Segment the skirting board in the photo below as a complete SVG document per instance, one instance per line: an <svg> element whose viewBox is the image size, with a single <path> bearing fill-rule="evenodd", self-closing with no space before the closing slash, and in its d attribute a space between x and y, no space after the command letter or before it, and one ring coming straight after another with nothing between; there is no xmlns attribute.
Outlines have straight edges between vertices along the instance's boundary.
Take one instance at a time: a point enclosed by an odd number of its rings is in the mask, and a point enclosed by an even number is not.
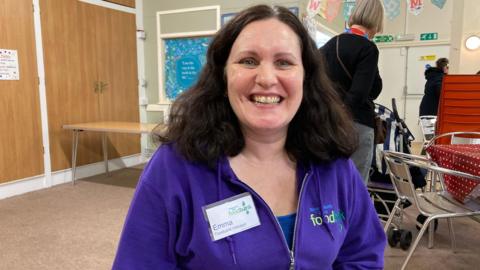
<svg viewBox="0 0 480 270"><path fill-rule="evenodd" d="M43 175L35 176L1 184L0 185L0 199L2 199L30 192L47 188L53 186L70 182L72 181L72 170L70 169L52 172L51 186L48 185L46 177ZM109 160L109 171L113 171L124 168L135 166L147 162L148 158L140 154L137 154L120 158ZM105 173L104 161L76 167L76 180L83 178Z"/></svg>

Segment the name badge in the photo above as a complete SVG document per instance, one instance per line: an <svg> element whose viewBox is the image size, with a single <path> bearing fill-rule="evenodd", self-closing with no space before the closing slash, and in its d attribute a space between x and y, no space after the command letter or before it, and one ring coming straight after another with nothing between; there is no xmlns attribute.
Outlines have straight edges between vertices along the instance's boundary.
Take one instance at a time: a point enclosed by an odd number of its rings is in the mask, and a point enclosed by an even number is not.
<svg viewBox="0 0 480 270"><path fill-rule="evenodd" d="M250 193L246 192L202 207L205 218L209 225L209 230L212 240L215 241L260 225L259 218L252 198Z"/></svg>

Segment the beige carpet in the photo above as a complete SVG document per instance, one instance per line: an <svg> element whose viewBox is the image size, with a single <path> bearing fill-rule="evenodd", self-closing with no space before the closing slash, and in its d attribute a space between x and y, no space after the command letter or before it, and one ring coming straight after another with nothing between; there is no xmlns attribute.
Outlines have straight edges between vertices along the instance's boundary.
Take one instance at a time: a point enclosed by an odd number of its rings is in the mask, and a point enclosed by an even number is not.
<svg viewBox="0 0 480 270"><path fill-rule="evenodd" d="M141 168L129 168L113 172L111 177L101 175L83 180L77 181L75 186L68 184L56 186L52 188L6 199L0 201L0 270L37 270L110 269L126 213L133 194L135 185L141 172ZM105 184L113 182L117 185Z"/></svg>
<svg viewBox="0 0 480 270"><path fill-rule="evenodd" d="M11 198L0 200L0 270L67 270L80 269L85 270L110 269L126 213L141 171L141 167L125 169L113 172L111 177L100 175L78 181L76 185L67 184ZM422 241L409 265L408 269L479 269L480 261L480 224L469 219L455 221L458 251L454 254L450 249L448 231L445 223L441 221L435 240L435 248L426 249L426 236ZM398 248L387 248L385 253L386 269L399 269L407 253Z"/></svg>

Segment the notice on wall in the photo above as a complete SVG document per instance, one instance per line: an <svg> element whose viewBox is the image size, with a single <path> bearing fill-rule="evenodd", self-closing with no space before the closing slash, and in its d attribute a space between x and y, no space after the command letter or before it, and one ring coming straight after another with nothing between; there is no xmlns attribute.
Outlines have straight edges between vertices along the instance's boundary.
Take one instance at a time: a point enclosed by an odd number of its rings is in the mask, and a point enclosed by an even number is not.
<svg viewBox="0 0 480 270"><path fill-rule="evenodd" d="M19 80L19 70L18 57L17 50L14 50L0 49L0 80Z"/></svg>
<svg viewBox="0 0 480 270"><path fill-rule="evenodd" d="M187 38L177 38L165 40L165 90L167 98L173 101L180 94L191 87L196 82L203 67L206 61L206 54L211 37L189 37Z"/></svg>
<svg viewBox="0 0 480 270"><path fill-rule="evenodd" d="M437 55L421 55L419 60L422 61L435 61L437 57L435 56Z"/></svg>

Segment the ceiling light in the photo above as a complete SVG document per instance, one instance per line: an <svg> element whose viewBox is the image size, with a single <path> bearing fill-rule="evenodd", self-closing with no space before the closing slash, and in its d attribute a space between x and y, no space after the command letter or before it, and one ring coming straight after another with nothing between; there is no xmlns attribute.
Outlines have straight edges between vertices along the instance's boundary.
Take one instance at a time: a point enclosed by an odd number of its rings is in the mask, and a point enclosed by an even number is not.
<svg viewBox="0 0 480 270"><path fill-rule="evenodd" d="M479 37L475 35L468 37L465 42L465 45L467 49L471 50L475 50L479 48L480 48L480 37Z"/></svg>

